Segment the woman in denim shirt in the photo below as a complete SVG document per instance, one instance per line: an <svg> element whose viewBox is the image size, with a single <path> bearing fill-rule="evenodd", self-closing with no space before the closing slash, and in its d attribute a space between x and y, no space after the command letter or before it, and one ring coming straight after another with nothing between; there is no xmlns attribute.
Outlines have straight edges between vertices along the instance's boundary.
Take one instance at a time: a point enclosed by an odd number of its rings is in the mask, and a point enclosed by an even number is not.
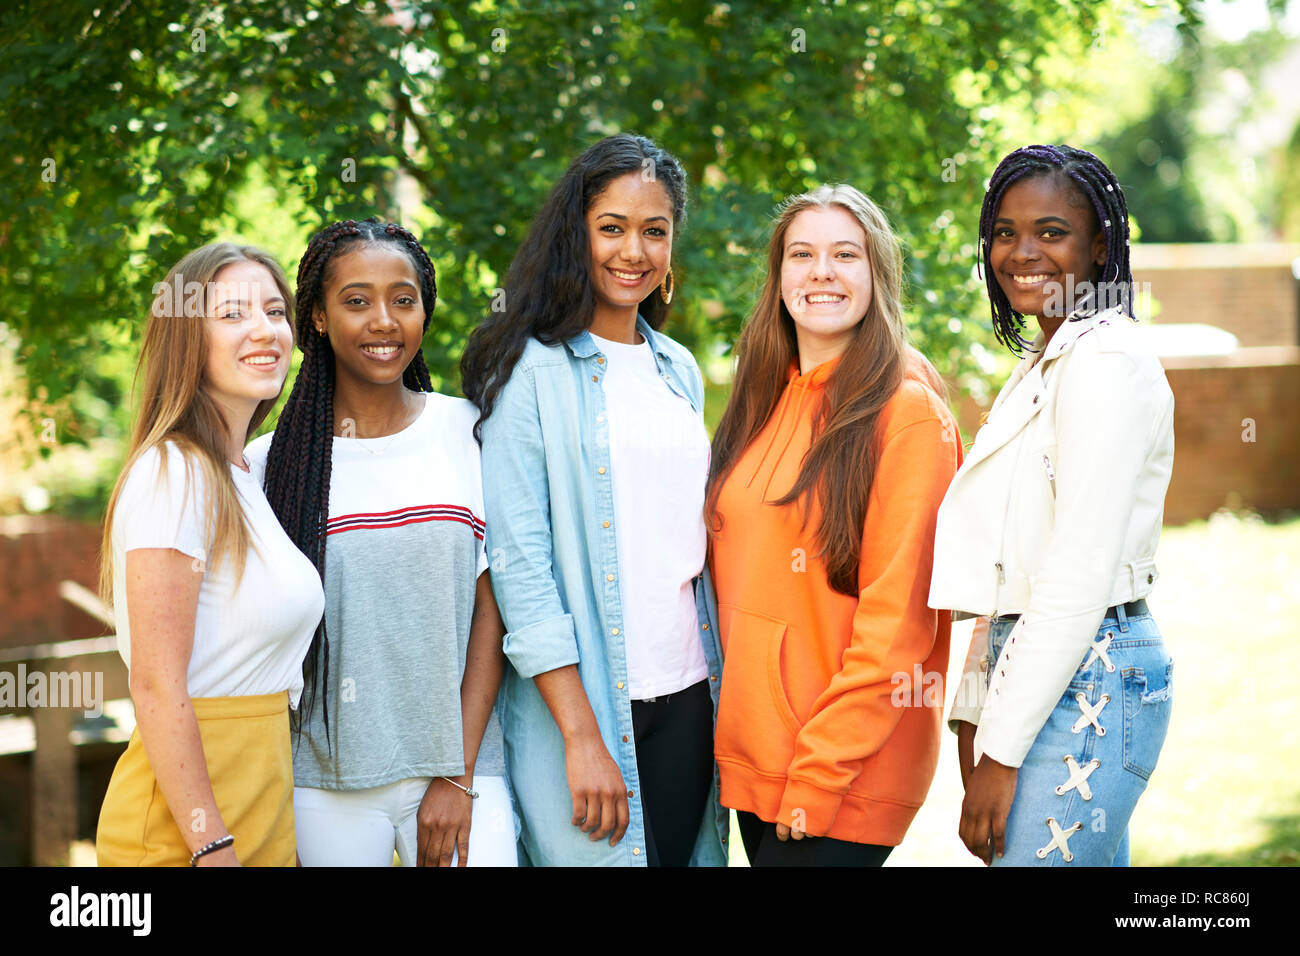
<svg viewBox="0 0 1300 956"><path fill-rule="evenodd" d="M479 407L488 549L495 593L506 625L505 652L510 662L499 699L509 775L521 816L523 853L533 865L726 865L727 814L720 806L712 746L720 667L714 600L706 569L702 506L708 463L701 374L689 352L660 333L672 296L671 239L685 212L685 176L676 160L644 137L619 134L596 143L572 163L537 216L506 277L505 310L493 313L471 336L461 365L465 394Z"/></svg>

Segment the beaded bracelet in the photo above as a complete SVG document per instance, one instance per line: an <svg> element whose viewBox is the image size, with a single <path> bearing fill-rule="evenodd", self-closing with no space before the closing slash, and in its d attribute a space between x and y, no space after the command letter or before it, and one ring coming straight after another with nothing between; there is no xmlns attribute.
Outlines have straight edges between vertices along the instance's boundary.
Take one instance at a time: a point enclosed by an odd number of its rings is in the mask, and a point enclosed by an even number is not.
<svg viewBox="0 0 1300 956"><path fill-rule="evenodd" d="M468 787L463 786L450 778L441 778L450 783L463 791L470 797L473 799L479 798L480 794L476 791Z"/></svg>
<svg viewBox="0 0 1300 956"><path fill-rule="evenodd" d="M196 867L198 859L207 854L229 846L233 845L234 839L233 834L228 834L202 847L191 855L190 864L191 867Z"/></svg>

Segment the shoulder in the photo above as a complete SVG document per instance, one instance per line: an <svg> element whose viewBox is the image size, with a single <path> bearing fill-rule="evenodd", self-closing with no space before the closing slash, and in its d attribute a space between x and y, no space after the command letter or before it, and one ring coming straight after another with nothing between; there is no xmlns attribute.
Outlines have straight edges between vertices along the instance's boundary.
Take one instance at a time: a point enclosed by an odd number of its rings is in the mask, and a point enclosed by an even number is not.
<svg viewBox="0 0 1300 956"><path fill-rule="evenodd" d="M880 422L884 432L884 439L886 443L899 433L914 426L923 425L939 434L952 426L952 415L941 398L927 383L916 377L908 374L882 411Z"/></svg>
<svg viewBox="0 0 1300 956"><path fill-rule="evenodd" d="M124 515L130 513L142 518L149 513L157 517L160 512L196 504L205 497L206 489L202 467L174 441L169 441L146 448L137 455L124 476L118 503L129 502L128 508L118 508L118 513Z"/></svg>
<svg viewBox="0 0 1300 956"><path fill-rule="evenodd" d="M1144 332L1134 320L1115 308L1097 316L1090 328L1081 333L1066 356L1071 378L1086 379L1091 389L1124 390L1142 390L1151 385L1165 382L1163 366Z"/></svg>
<svg viewBox="0 0 1300 956"><path fill-rule="evenodd" d="M697 368L697 362L691 351L661 331L653 331L654 338L653 342L654 346L676 364L686 368Z"/></svg>
<svg viewBox="0 0 1300 956"><path fill-rule="evenodd" d="M472 433L479 416L479 409L470 401L462 397L448 395L437 392L425 393L428 406L428 413L437 426L477 446Z"/></svg>
<svg viewBox="0 0 1300 956"><path fill-rule="evenodd" d="M530 336L526 342L522 353L512 372L511 379L521 374L530 372L534 369L540 367L562 365L567 363L569 355L567 346L562 343L548 345L543 343L535 337Z"/></svg>

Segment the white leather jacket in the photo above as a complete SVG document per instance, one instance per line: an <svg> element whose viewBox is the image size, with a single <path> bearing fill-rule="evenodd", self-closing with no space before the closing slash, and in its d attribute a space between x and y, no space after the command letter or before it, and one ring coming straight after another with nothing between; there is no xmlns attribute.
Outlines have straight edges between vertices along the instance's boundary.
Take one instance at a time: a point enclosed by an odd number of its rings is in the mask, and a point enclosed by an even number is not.
<svg viewBox="0 0 1300 956"><path fill-rule="evenodd" d="M984 667L986 621L977 625L950 721L976 723L975 758L985 753L1004 765L1019 767L1087 652L1108 607L1145 597L1157 578L1154 560L1173 457L1173 396L1158 359L1145 346L1132 320L1115 309L1093 315L1071 316L1056 332L1039 362L1042 334L1000 392L939 509L929 606L984 616L1020 613L985 692Z"/></svg>

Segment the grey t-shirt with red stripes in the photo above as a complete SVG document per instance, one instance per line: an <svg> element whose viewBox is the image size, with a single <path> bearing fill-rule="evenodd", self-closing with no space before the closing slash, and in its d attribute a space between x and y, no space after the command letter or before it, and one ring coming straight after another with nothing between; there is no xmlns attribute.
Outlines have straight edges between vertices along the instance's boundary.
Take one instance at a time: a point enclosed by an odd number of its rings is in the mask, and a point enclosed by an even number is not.
<svg viewBox="0 0 1300 956"><path fill-rule="evenodd" d="M325 571L326 625L329 642L329 674L305 725L294 741L295 785L335 790L366 789L409 778L458 775L464 772L460 692L478 576L488 567L485 544L479 448L471 434L478 410L466 400L429 392L423 412L410 426L393 435L375 439L333 438ZM505 770L501 728L494 708L474 768L478 775L503 775ZM251 442L245 456L261 478L271 435ZM327 749L322 697L329 703L329 745Z"/></svg>

